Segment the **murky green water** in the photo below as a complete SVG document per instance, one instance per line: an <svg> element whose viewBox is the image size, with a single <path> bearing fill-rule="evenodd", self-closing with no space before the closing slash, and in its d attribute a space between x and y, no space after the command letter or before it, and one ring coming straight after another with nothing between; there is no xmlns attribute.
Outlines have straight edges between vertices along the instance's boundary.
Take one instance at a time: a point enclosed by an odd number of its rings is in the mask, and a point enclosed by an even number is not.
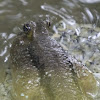
<svg viewBox="0 0 100 100"><path fill-rule="evenodd" d="M72 25L73 23L84 24L91 24L94 26L99 27L100 25L100 0L62 0L0 0L0 79L1 85L0 85L2 92L2 94L0 91L0 95L3 95L0 99L9 100L9 95L7 95L9 91L9 89L10 87L6 85L5 87L8 89L7 92L2 83L6 81L4 80L10 80L8 79L12 77L10 76L9 75L9 69L11 65L10 62L10 58L9 60L10 55L9 51L12 43L17 32L19 32L23 24L24 23L30 20L34 20L36 15L37 16L48 15L53 18L51 20L55 22L53 24L57 22L62 19L69 19ZM99 78L99 71L97 75ZM9 85L12 82L8 82ZM98 100L99 100L99 96L98 95ZM100 52L99 50L98 52ZM98 57L97 55L96 57ZM98 65L99 67L99 64ZM5 97L7 98L4 98Z"/></svg>

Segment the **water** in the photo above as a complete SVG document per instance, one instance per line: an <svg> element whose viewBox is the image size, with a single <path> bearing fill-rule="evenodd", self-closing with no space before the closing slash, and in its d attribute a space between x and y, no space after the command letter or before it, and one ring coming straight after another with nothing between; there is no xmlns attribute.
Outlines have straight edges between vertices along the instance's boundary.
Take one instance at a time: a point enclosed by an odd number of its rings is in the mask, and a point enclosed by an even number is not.
<svg viewBox="0 0 100 100"><path fill-rule="evenodd" d="M37 16L48 15L54 19L56 19L53 24L56 22L57 22L62 19L68 19L70 23L70 24L74 25L74 23L83 24L91 24L96 27L99 27L100 25L100 21L99 23L100 17L100 9L99 4L100 6L100 0L58 0L41 0L43 1L37 0L0 0L0 80L1 84L0 87L2 87L2 91L4 91L6 96L7 97L4 87L3 88L2 83L7 79L6 77L8 73L9 75L10 58L9 60L10 55L9 53L12 42L13 41L15 37L17 32L19 32L23 24L24 23L30 20L34 20L34 17ZM1 95L4 93L0 93ZM8 78L10 78L9 76ZM1 98L3 98L2 96ZM5 100L7 100L6 98Z"/></svg>

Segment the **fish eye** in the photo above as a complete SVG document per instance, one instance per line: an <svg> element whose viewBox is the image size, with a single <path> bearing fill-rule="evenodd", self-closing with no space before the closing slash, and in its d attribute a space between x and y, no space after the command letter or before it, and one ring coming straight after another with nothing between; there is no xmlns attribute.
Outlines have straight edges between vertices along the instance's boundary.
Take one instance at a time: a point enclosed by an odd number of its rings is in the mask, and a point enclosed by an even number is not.
<svg viewBox="0 0 100 100"><path fill-rule="evenodd" d="M50 21L48 20L46 20L47 27L50 27L51 25Z"/></svg>
<svg viewBox="0 0 100 100"><path fill-rule="evenodd" d="M48 27L52 26L51 25L50 21L48 22L47 23Z"/></svg>
<svg viewBox="0 0 100 100"><path fill-rule="evenodd" d="M24 24L23 29L24 32L26 33L30 31L31 29L30 25L28 24Z"/></svg>

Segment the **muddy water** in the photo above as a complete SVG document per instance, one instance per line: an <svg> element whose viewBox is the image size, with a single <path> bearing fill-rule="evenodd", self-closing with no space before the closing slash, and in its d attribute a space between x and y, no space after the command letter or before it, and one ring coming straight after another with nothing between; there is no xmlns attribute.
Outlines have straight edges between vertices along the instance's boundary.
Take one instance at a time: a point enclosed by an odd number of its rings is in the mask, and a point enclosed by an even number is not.
<svg viewBox="0 0 100 100"><path fill-rule="evenodd" d="M74 23L85 24L91 24L95 26L100 26L100 6L100 0L79 0L42 0L43 1L37 0L0 0L0 83L1 83L0 87L2 88L0 94L2 99L7 100L8 100L9 96L9 95L6 94L10 91L8 89L7 92L2 83L3 83L11 78L11 76L9 76L9 69L11 65L10 62L10 53L9 55L10 48L15 37L17 33L18 32L20 31L23 23L28 21L30 20L34 20L35 16L37 16L48 15L54 19L54 22L58 22L59 20L64 19L70 19L72 24ZM9 85L12 82L8 82ZM6 87L11 87L6 85ZM2 98L5 96L7 98ZM50 10L49 8L50 6ZM56 18L56 21L55 20Z"/></svg>

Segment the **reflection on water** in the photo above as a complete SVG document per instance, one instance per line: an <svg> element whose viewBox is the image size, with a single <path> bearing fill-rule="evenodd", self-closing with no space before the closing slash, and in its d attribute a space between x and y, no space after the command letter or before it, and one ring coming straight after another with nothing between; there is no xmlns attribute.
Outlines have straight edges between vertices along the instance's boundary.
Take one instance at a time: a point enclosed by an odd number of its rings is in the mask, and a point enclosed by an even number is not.
<svg viewBox="0 0 100 100"><path fill-rule="evenodd" d="M4 78L6 80L10 78L10 75L8 78L9 70L10 62L9 55L10 57L9 51L15 36L18 31L18 29L17 27L22 25L25 22L30 20L34 20L34 16L45 15L55 16L58 19L53 23L54 25L56 21L57 22L61 19L65 20L63 21L67 21L67 23L71 25L75 25L76 23L83 24L91 24L94 26L91 28L95 27L100 26L100 21L99 23L100 17L100 9L99 4L100 6L100 0L58 0L37 0L39 1L35 0L0 0L0 82L4 82ZM9 100L6 94L9 90L8 88L8 91L4 91L6 90L3 85L0 85L1 88L2 86L2 91L6 93L1 93L0 91L0 95L4 95L4 94L6 95L5 99L4 98L4 96L0 97L4 99L1 100L8 100ZM94 41L95 43L95 36L99 36L100 34L97 34L97 33L91 38L93 43ZM85 38L82 38L85 36L81 36L82 41L85 41ZM99 44L100 42L98 42L98 46L94 46L97 48L98 47L99 49ZM79 34L77 29L76 28L77 34ZM98 76L100 74L94 73ZM48 11L44 11L43 9L47 10ZM97 54L95 57L98 57ZM98 53L99 55L99 51L97 51ZM96 60L94 58L92 59ZM99 29L94 29L97 30ZM85 35L84 32L83 34ZM97 32L99 33L99 31ZM7 87L6 85L5 87ZM42 6L42 9L41 8ZM83 45L83 42L82 43ZM89 50L88 51L89 53ZM99 64L98 65L99 67Z"/></svg>

